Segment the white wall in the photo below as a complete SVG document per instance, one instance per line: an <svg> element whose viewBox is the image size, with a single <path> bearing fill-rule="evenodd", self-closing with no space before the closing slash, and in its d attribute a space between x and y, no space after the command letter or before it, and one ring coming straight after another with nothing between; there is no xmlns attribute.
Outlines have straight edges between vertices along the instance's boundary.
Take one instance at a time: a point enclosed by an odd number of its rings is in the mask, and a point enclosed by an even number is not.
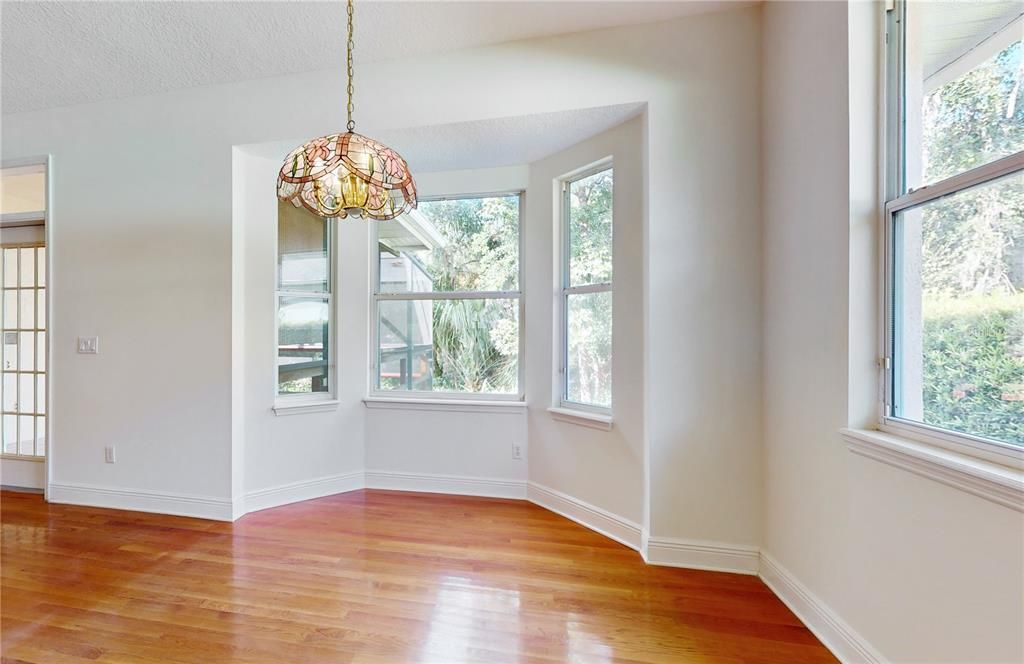
<svg viewBox="0 0 1024 664"><path fill-rule="evenodd" d="M232 332L249 313L231 305L249 268L231 265L240 240L232 235L233 146L321 135L342 126L342 76L336 68L326 77L318 72L4 116L3 159L51 153L53 160L54 364L61 377L53 389L60 411L52 438L59 461L53 473L56 500L126 504L231 517L234 498L269 480L248 472L250 451L262 447L269 460L282 457L290 441L271 440L239 446L238 437L259 435L231 413L261 407L232 394L232 384L251 380ZM759 432L758 193L757 189L759 8L749 7L660 23L531 40L361 68L357 121L362 132L641 102L648 104L649 272L650 285L645 305L650 497L651 533L667 537L750 543L758 541ZM95 357L74 354L76 335L100 335L102 352ZM102 453L108 443L118 446L118 463L105 465ZM417 103L393 103L396 93Z"/></svg>
<svg viewBox="0 0 1024 664"><path fill-rule="evenodd" d="M571 148L531 164L527 216L526 252L535 257L526 276L526 287L530 294L527 320L529 345L527 386L529 405L530 481L571 496L639 525L643 522L644 476L643 398L644 394L644 252L644 116L640 116ZM547 409L559 401L553 373L561 361L557 350L560 291L560 257L559 248L560 222L558 178L609 156L613 159L614 172L613 223L614 246L613 313L613 430L602 431L554 419Z"/></svg>
<svg viewBox="0 0 1024 664"><path fill-rule="evenodd" d="M770 2L764 6L763 91L764 295L764 433L765 437L764 550L889 662L1007 662L1024 660L1024 564L1024 523L1019 512L848 452L837 430L845 426L862 426L871 421L877 385L873 365L876 349L874 260L878 236L877 207L865 213L864 200L877 199L871 181L878 161L870 144L876 135L863 126L875 120L879 43L877 4Z"/></svg>
<svg viewBox="0 0 1024 664"><path fill-rule="evenodd" d="M223 510L229 493L230 336L230 148L210 140L215 128L206 125L200 109L150 98L4 117L3 159L52 154L51 267L50 295L56 308L51 320L52 426L50 430L52 499L84 500L83 491L98 503L136 504L119 498L160 500L166 493L206 509ZM76 355L75 336L100 336L100 355ZM103 446L117 445L117 464L104 464Z"/></svg>

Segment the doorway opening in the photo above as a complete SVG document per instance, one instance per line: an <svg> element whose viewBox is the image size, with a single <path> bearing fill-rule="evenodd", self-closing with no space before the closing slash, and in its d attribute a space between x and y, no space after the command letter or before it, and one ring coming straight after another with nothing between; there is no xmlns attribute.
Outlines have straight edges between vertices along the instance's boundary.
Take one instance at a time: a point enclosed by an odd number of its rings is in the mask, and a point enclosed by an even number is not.
<svg viewBox="0 0 1024 664"><path fill-rule="evenodd" d="M6 487L39 490L45 487L46 474L45 465L48 449L49 398L48 381L49 266L46 225L47 221L47 166L45 162L0 167L0 281L2 344L0 394L0 442L0 482Z"/></svg>

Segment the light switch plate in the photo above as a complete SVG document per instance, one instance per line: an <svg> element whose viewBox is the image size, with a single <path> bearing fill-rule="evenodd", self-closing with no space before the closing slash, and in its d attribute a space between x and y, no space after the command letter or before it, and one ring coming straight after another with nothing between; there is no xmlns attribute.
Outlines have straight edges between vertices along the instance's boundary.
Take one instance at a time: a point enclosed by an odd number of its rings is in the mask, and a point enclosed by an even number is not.
<svg viewBox="0 0 1024 664"><path fill-rule="evenodd" d="M98 354L98 337L78 337L77 352L81 354Z"/></svg>

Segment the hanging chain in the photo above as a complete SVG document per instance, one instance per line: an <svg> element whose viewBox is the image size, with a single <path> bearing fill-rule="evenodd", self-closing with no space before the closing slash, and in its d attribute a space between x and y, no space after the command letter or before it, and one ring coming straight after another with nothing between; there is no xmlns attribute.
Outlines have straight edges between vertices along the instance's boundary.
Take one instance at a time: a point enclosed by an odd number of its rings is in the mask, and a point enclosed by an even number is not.
<svg viewBox="0 0 1024 664"><path fill-rule="evenodd" d="M354 106L353 99L354 92L353 81L353 52L354 48L353 33L353 17L354 11L353 4L353 0L348 0L347 5L347 75L348 79L347 88L347 116L348 114L347 128L350 133L354 130L355 124L353 117Z"/></svg>

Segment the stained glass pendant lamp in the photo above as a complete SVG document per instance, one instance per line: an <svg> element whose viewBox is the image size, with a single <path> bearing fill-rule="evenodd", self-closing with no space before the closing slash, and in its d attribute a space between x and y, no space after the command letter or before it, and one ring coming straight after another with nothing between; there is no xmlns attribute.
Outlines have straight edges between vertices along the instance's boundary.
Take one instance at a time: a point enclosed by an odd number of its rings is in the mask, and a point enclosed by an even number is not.
<svg viewBox="0 0 1024 664"><path fill-rule="evenodd" d="M347 100L347 132L316 138L293 150L286 158L279 174L277 192L279 199L307 209L325 219L363 218L383 221L391 219L417 207L416 188L406 161L394 150L370 138L354 132L353 109L353 0L347 1Z"/></svg>

